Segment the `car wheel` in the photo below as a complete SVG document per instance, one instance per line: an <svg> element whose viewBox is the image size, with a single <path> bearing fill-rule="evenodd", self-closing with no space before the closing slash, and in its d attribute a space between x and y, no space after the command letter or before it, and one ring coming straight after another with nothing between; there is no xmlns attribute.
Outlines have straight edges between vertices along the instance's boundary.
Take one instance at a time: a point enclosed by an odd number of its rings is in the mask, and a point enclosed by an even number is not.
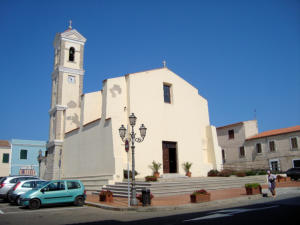
<svg viewBox="0 0 300 225"><path fill-rule="evenodd" d="M16 204L19 205L21 205L20 196L17 196L16 200Z"/></svg>
<svg viewBox="0 0 300 225"><path fill-rule="evenodd" d="M31 200L30 200L29 204L29 208L32 209L39 209L41 204L39 200L40 199L33 199Z"/></svg>
<svg viewBox="0 0 300 225"><path fill-rule="evenodd" d="M74 202L74 205L77 206L83 206L84 204L84 198L81 196L77 196Z"/></svg>
<svg viewBox="0 0 300 225"><path fill-rule="evenodd" d="M8 195L8 200L10 203L14 203L14 202L10 195Z"/></svg>

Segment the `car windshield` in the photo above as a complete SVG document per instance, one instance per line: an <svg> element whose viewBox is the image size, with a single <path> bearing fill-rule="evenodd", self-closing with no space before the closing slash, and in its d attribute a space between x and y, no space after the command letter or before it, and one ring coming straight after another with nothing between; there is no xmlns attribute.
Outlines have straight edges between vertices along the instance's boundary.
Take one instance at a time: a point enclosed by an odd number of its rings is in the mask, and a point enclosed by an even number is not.
<svg viewBox="0 0 300 225"><path fill-rule="evenodd" d="M39 187L37 188L41 188L49 184L50 182L51 181L46 181L41 184L37 186Z"/></svg>

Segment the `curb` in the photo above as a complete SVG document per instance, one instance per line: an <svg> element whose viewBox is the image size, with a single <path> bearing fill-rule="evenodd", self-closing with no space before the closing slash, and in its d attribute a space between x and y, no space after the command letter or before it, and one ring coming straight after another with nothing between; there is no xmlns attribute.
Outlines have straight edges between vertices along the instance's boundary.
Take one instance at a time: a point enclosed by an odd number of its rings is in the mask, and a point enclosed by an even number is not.
<svg viewBox="0 0 300 225"><path fill-rule="evenodd" d="M251 201L257 200L265 198L261 195L263 194L260 194L256 195L251 195L245 196L226 199L214 200L214 201L199 203L191 203L182 205L166 206L153 206L141 207L143 206L135 207L120 207L107 205L98 203L90 202L86 202L85 205L104 209L108 210L119 211L126 211L145 212L168 211L172 210L187 209L201 209L211 207L216 207L223 206L231 204L244 203ZM291 193L295 193L295 191L299 192L300 194L300 187L284 187L283 188L279 188L275 189L280 191L279 192L283 191L287 191ZM262 193L267 193L269 189L262 189ZM281 193L284 195L289 193L284 192L286 193Z"/></svg>
<svg viewBox="0 0 300 225"><path fill-rule="evenodd" d="M166 206L155 206L141 207L143 206L137 207L121 207L111 206L103 204L91 202L86 202L85 205L104 209L108 210L119 211L128 211L145 212L166 211L182 209L201 208L207 207L224 205L232 203L250 200L257 200L263 198L262 195L251 195L253 196L238 197L229 199L217 200L208 202L200 203L191 203L182 205Z"/></svg>

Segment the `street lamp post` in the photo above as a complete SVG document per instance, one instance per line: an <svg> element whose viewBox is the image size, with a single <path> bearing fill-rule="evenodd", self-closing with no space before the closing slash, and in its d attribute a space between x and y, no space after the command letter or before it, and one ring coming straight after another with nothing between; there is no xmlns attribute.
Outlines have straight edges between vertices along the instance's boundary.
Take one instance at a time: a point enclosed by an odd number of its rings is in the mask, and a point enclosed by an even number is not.
<svg viewBox="0 0 300 225"><path fill-rule="evenodd" d="M37 158L39 165L39 178L41 178L41 173L40 175L41 171L40 173L41 167L41 163L43 158L42 154L42 150L40 148L39 153L39 154Z"/></svg>
<svg viewBox="0 0 300 225"><path fill-rule="evenodd" d="M129 117L129 122L132 128L131 131L129 141L131 141L132 159L132 186L131 195L132 195L130 204L133 206L139 205L138 204L136 197L135 178L135 142L137 142L139 143L143 141L146 135L146 132L147 128L146 128L143 123L139 129L140 131L141 138L136 138L136 134L134 131L134 125L135 127L137 116L136 118L133 112ZM124 143L125 141L124 139L126 134L126 129L123 124L119 129L119 133L121 138Z"/></svg>

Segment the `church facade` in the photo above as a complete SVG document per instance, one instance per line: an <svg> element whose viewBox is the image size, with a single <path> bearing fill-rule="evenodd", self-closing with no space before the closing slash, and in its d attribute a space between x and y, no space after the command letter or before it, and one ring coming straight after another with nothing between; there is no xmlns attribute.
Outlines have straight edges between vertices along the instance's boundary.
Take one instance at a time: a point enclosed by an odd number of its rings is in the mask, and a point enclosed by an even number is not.
<svg viewBox="0 0 300 225"><path fill-rule="evenodd" d="M82 93L84 71L83 66L83 58L85 39L79 32L71 28L64 32L57 34L54 41L55 55L54 71L52 75L52 99L50 111L50 132L47 147L47 156L42 160L43 168L41 172L45 179L61 178L72 179L81 179L85 184L87 189L94 190L97 186L123 180L123 171L127 169L128 154L131 163L131 152L125 153L124 144L119 135L119 129L122 123L129 129L129 114L134 113L137 118L136 132L142 123L147 127L147 133L144 141L135 145L135 168L138 173L137 178L153 174L149 166L154 161L162 163L163 169L159 172L163 175L172 174L185 174L182 164L187 161L192 163L191 171L193 176L206 176L208 171L212 169L222 169L222 158L215 127L210 125L207 100L200 96L197 89L166 67L135 73L108 79L103 81L102 90L90 93Z"/></svg>

